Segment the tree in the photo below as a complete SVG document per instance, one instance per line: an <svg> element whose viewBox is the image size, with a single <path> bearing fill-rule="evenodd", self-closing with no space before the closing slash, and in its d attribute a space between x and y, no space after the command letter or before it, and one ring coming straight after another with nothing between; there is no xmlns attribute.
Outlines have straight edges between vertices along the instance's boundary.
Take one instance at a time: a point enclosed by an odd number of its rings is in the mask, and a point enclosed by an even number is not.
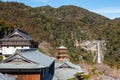
<svg viewBox="0 0 120 80"><path fill-rule="evenodd" d="M85 75L81 73L77 73L73 76L76 76L70 79L67 80L88 80L90 76L91 75Z"/></svg>

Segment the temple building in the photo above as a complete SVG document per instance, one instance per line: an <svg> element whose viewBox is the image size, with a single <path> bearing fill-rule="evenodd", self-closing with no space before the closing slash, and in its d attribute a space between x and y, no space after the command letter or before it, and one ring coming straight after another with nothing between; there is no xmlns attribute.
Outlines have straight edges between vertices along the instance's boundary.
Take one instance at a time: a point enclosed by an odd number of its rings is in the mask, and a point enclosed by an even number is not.
<svg viewBox="0 0 120 80"><path fill-rule="evenodd" d="M81 67L72 63L66 59L65 59L61 61L56 61L55 64L55 72L54 79L52 80L66 80L74 77L74 74L79 73L83 73L84 72L81 68Z"/></svg>
<svg viewBox="0 0 120 80"><path fill-rule="evenodd" d="M24 49L37 48L38 44L31 36L24 32L18 29L15 29L13 32L6 37L2 39L0 39L0 54L1 54L6 57L10 56L11 54L16 53L14 52L18 49Z"/></svg>
<svg viewBox="0 0 120 80"><path fill-rule="evenodd" d="M36 49L21 49L19 50L18 50L13 54L7 58L0 62L0 71L2 74L6 74L11 75L16 77L16 80L52 80L54 73L54 65L55 59L44 54L38 51L40 50Z"/></svg>
<svg viewBox="0 0 120 80"><path fill-rule="evenodd" d="M66 80L74 77L74 74L79 73L84 73L84 72L81 68L81 67L70 62L66 53L68 52L66 47L62 46L61 45L58 49L58 54L57 58L55 62L55 72L53 80Z"/></svg>

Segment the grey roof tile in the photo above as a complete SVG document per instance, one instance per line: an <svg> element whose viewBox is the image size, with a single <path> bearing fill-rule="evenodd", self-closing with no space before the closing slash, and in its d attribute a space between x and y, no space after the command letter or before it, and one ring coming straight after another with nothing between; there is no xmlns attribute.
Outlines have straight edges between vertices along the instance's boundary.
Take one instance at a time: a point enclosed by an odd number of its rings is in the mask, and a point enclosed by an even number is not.
<svg viewBox="0 0 120 80"><path fill-rule="evenodd" d="M64 61L56 61L55 64L55 75L54 76L59 80L66 80L70 78L74 77L74 74L79 73L83 73L84 72L81 68L81 67L73 64L66 59L62 60ZM64 65L67 65L69 67L64 67Z"/></svg>
<svg viewBox="0 0 120 80"><path fill-rule="evenodd" d="M27 69L42 68L49 67L54 61L55 59L44 54L38 51L40 50L37 49L19 49L21 50L17 50L15 53L15 54L12 55L6 59L0 62L0 69L15 69L13 68L22 69ZM17 59L19 60L14 60Z"/></svg>
<svg viewBox="0 0 120 80"><path fill-rule="evenodd" d="M6 37L0 40L10 40L14 39L15 41L15 38L9 38L14 35L18 35L22 37L23 37L23 39L28 40L33 40L33 38L28 34L18 29L15 29L13 32ZM18 39L21 40L22 40L22 39ZM17 40L17 39L16 38L16 40Z"/></svg>

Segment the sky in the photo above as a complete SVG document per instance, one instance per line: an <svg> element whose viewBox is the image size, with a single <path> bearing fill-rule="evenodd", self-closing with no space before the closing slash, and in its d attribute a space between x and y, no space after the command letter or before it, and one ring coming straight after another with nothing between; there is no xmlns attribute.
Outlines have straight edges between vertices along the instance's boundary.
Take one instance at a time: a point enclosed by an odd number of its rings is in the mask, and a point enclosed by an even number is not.
<svg viewBox="0 0 120 80"><path fill-rule="evenodd" d="M20 2L32 7L37 7L44 6L48 5L52 7L57 8L64 5L72 5L84 8L88 10L99 14L109 18L112 19L117 18L115 17L119 17L120 19L120 0L1 0L5 2L7 1L9 2L11 1Z"/></svg>

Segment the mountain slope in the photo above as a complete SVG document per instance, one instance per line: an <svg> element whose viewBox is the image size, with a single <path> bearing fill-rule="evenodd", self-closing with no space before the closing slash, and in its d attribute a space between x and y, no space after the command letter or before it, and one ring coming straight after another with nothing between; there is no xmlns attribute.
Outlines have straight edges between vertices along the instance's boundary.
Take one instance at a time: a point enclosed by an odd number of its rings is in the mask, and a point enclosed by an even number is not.
<svg viewBox="0 0 120 80"><path fill-rule="evenodd" d="M120 18L117 18L113 19L113 21L118 22L120 23Z"/></svg>
<svg viewBox="0 0 120 80"><path fill-rule="evenodd" d="M0 27L4 35L6 35L11 32L14 28L19 28L24 31L25 31L30 34L34 38L38 41L40 42L44 41L49 42L54 49L55 50L56 46L61 46L59 45L64 44L69 50L70 59L75 62L79 62L79 56L82 55L86 61L91 61L92 63L92 55L83 50L79 48L74 45L75 41L76 40L80 41L81 40L90 40L101 39L106 40L107 44L107 51L105 54L105 60L109 65L114 63L114 65L117 64L116 59L119 59L120 52L120 25L116 23L111 20L100 15L95 13L93 13L85 9L78 7L70 5L68 6L62 6L58 8L53 8L49 6L46 6L34 8L27 6L21 3L13 2L1 2L0 0L0 18L1 22L3 19L6 27L5 30L1 27ZM108 61L113 61L110 63L108 63ZM4 24L2 23L1 23L2 25ZM119 63L120 61L120 60L118 61ZM62 41L63 39L63 43Z"/></svg>

